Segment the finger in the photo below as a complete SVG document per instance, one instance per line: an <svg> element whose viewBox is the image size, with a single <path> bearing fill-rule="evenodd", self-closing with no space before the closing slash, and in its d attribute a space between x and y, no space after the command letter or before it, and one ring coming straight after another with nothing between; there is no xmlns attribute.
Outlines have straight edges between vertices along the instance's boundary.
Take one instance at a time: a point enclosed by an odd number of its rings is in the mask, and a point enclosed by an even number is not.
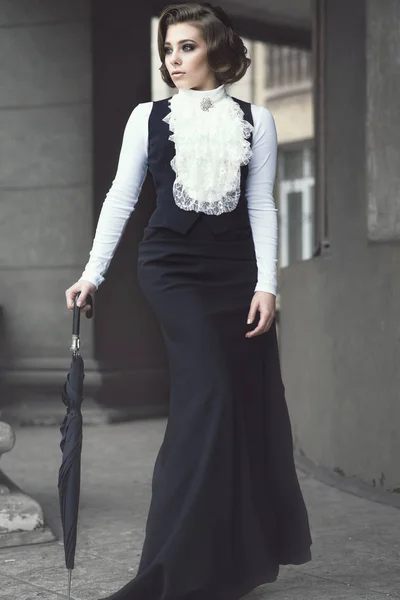
<svg viewBox="0 0 400 600"><path fill-rule="evenodd" d="M74 300L76 293L68 290L66 292L66 299L67 307L71 310L73 309L74 305Z"/></svg>
<svg viewBox="0 0 400 600"><path fill-rule="evenodd" d="M249 337L254 337L261 334L265 332L267 323L267 317L263 315L261 315L259 322L256 328L252 331L247 333L245 337L251 338Z"/></svg>
<svg viewBox="0 0 400 600"><path fill-rule="evenodd" d="M73 310L75 305L76 295L81 294L81 290L77 289L73 286L67 290L66 293L67 305L69 309ZM80 296L78 301L77 299L77 304L79 307L79 302L82 298Z"/></svg>
<svg viewBox="0 0 400 600"><path fill-rule="evenodd" d="M88 304L85 305L85 306L81 308L81 312L85 313L90 311L91 310L91 306Z"/></svg>
<svg viewBox="0 0 400 600"><path fill-rule="evenodd" d="M268 331L273 321L274 316L273 313L268 312L261 316L264 318L265 326L265 331Z"/></svg>
<svg viewBox="0 0 400 600"><path fill-rule="evenodd" d="M275 318L274 313L268 320L266 330L266 332L270 330L271 326L273 325L274 319Z"/></svg>
<svg viewBox="0 0 400 600"><path fill-rule="evenodd" d="M254 320L256 316L258 306L258 302L254 301L252 301L248 315L247 324L251 324Z"/></svg>
<svg viewBox="0 0 400 600"><path fill-rule="evenodd" d="M86 304L86 297L87 299L88 292L85 291L81 291L80 295L77 301L77 306L80 307L84 307Z"/></svg>

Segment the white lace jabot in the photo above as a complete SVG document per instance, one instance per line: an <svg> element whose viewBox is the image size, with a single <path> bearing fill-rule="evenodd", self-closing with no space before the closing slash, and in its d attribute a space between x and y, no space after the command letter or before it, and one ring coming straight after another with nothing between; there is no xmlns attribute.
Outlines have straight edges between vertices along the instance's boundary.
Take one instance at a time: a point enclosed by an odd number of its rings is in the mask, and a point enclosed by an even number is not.
<svg viewBox="0 0 400 600"><path fill-rule="evenodd" d="M169 139L175 143L175 156L170 163L176 174L173 189L175 203L182 209L216 215L234 210L238 203L241 192L240 167L249 163L252 153L249 139L254 127L244 119L244 114L240 106L226 93L225 84L208 91L192 90L181 90L169 100L170 112L163 120L168 123L171 133Z"/></svg>

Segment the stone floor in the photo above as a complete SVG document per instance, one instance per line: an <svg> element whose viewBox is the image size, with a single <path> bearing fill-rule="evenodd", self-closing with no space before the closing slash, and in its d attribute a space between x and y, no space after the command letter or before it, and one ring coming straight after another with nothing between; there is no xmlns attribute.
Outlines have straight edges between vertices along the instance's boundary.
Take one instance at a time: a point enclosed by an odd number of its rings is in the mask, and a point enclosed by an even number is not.
<svg viewBox="0 0 400 600"><path fill-rule="evenodd" d="M165 427L165 418L117 425L85 427L82 469L82 490L78 546L72 591L73 600L96 600L113 592L134 576L138 563L149 501L152 469ZM306 473L299 471L299 477L309 512L314 543L312 562L300 567L283 567L277 583L258 587L246 600L382 600L386 598L400 598L400 511L396 508L364 499L322 483ZM60 527L57 488L57 476L60 459L59 443L60 435L57 427L27 427L18 429L15 449L1 459L1 468L22 488L41 503L48 524L59 537ZM67 577L63 561L63 549L60 541L49 543L0 550L0 600L53 600L66 597Z"/></svg>

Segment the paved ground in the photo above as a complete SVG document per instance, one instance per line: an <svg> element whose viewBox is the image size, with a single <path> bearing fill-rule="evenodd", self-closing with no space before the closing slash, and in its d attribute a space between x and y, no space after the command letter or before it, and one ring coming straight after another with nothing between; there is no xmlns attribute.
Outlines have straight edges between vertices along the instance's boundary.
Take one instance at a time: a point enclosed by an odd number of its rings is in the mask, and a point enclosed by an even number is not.
<svg viewBox="0 0 400 600"><path fill-rule="evenodd" d="M152 469L165 427L165 419L85 428L82 478L83 482L77 560L74 574L73 599L78 600L96 600L113 592L134 576L138 563L149 500ZM400 598L400 513L398 509L357 497L324 484L304 473L298 472L309 511L314 542L312 563L299 567L283 567L277 583L260 587L248 596L248 600L375 600ZM17 429L17 442L13 451L2 458L1 467L23 490L37 499L43 506L48 523L56 533L60 534L57 488L57 474L60 460L58 427L36 427ZM0 599L5 600L54 600L65 598L66 580L62 546L57 542L0 550Z"/></svg>

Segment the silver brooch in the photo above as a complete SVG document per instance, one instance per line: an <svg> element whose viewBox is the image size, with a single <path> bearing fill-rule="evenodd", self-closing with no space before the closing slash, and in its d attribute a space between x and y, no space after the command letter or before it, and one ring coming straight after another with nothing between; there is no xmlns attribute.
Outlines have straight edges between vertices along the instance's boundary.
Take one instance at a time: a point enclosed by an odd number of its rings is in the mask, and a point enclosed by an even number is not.
<svg viewBox="0 0 400 600"><path fill-rule="evenodd" d="M213 103L210 98L206 97L204 97L201 101L200 106L203 111L209 111L209 109L213 107Z"/></svg>

